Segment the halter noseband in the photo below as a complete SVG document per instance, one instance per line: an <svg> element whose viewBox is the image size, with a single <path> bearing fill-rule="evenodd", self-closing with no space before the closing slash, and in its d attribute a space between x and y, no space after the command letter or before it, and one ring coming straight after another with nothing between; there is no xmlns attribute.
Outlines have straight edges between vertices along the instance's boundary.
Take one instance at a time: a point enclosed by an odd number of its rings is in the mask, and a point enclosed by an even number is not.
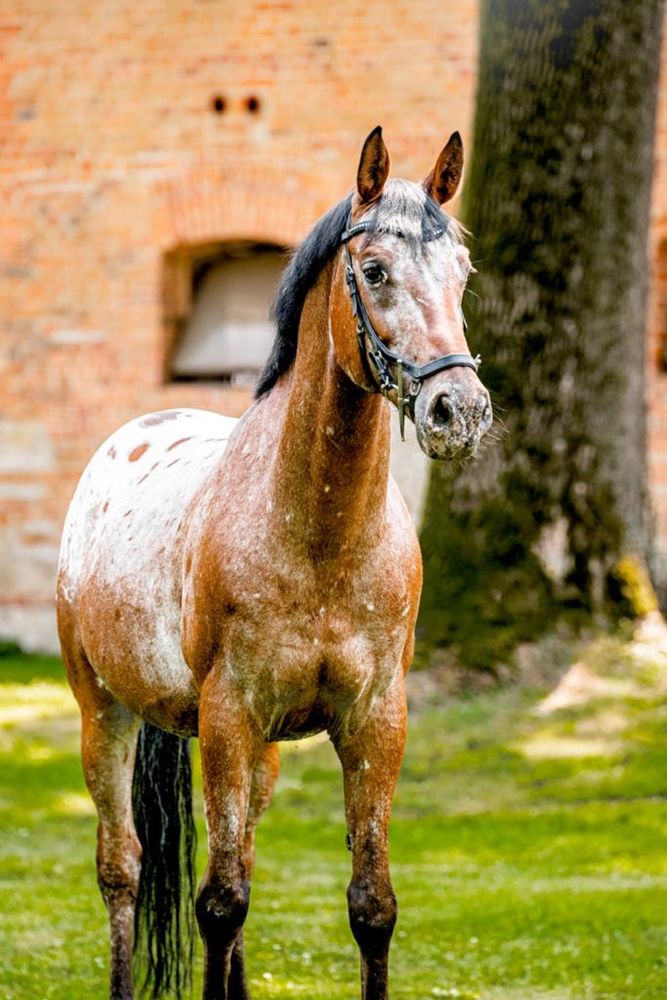
<svg viewBox="0 0 667 1000"><path fill-rule="evenodd" d="M356 331L361 360L365 373L372 385L386 397L391 390L396 390L401 439L404 440L404 423L406 407L414 415L414 404L425 380L441 371L455 367L469 367L477 371L481 361L480 355L473 358L470 354L456 353L444 355L423 365L419 365L401 357L387 347L375 331L359 291L347 242L360 233L371 229L374 222L367 220L347 227L341 237L346 257L346 280L354 314L357 321ZM422 237L427 242L445 234L445 226L437 226ZM411 381L410 389L405 390L404 373L408 375Z"/></svg>

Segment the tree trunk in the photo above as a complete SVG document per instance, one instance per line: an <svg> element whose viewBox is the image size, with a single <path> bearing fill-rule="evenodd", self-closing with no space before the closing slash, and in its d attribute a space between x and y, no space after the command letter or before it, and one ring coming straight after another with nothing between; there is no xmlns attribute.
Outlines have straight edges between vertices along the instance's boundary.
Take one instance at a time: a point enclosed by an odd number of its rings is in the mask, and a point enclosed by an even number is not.
<svg viewBox="0 0 667 1000"><path fill-rule="evenodd" d="M470 347L483 355L481 375L494 400L500 430L482 455L455 479L433 465L422 532L426 574L418 636L422 655L441 645L452 647L462 662L489 669L507 660L518 643L535 639L562 618L590 620L591 614L637 616L655 599L644 573L650 537L647 501L644 382L648 228L662 15L662 0L482 0L478 93L472 161L464 195L464 220L472 231L471 255L480 272L463 302L471 320Z"/></svg>

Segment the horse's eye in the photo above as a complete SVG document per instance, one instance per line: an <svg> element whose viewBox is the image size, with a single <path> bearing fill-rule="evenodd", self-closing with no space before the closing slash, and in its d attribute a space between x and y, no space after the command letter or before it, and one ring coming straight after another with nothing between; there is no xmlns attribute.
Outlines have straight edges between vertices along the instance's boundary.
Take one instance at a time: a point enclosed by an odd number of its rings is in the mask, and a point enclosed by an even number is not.
<svg viewBox="0 0 667 1000"><path fill-rule="evenodd" d="M366 281L370 286L378 286L387 280L387 274L379 264L373 262L369 262L363 266L362 270Z"/></svg>

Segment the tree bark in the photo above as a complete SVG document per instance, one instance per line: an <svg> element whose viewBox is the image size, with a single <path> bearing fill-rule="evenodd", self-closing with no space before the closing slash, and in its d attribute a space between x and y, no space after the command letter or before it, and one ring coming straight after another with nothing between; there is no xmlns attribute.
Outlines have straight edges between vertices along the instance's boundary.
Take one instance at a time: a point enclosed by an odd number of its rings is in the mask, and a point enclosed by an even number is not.
<svg viewBox="0 0 667 1000"><path fill-rule="evenodd" d="M518 643L535 639L563 619L576 620L596 614L635 616L654 601L643 570L649 553L650 527L647 499L644 378L648 229L663 0L482 0L478 90L472 161L464 194L464 220L472 231L471 255L480 272L464 302L471 321L470 347L483 356L481 376L491 392L499 419L496 439L457 479L433 465L422 532L426 574L418 634L422 655L439 646L451 646L464 663L489 668L508 659Z"/></svg>

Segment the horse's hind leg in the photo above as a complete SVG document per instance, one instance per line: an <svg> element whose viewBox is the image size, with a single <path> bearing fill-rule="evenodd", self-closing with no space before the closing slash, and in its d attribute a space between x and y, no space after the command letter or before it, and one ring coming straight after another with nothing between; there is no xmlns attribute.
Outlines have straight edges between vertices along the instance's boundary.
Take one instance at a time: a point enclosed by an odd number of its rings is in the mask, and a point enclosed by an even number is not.
<svg viewBox="0 0 667 1000"><path fill-rule="evenodd" d="M267 745L255 768L252 777L248 815L246 822L244 845L244 864L248 880L252 878L255 856L255 832L259 818L270 802L279 771L280 760L278 744L272 743ZM243 942L243 929L239 933L232 955L228 987L231 1000L249 1000L249 994L245 980Z"/></svg>
<svg viewBox="0 0 667 1000"><path fill-rule="evenodd" d="M97 850L98 883L109 914L111 943L110 970L110 997L114 1000L132 1000L131 966L134 914L140 871L141 849L135 831L132 815L131 790L137 738L140 724L138 717L114 700L100 684L82 652L67 653L63 650L70 682L80 707L82 719L82 758L85 780L98 813Z"/></svg>
<svg viewBox="0 0 667 1000"><path fill-rule="evenodd" d="M353 874L348 890L348 907L351 928L361 954L362 1000L387 1000L389 947L396 919L396 901L389 874L387 847L387 837L392 798L402 758L405 740L405 694L401 677L381 702L376 704L371 715L346 726L335 736L334 743L343 766L347 827L353 862Z"/></svg>

